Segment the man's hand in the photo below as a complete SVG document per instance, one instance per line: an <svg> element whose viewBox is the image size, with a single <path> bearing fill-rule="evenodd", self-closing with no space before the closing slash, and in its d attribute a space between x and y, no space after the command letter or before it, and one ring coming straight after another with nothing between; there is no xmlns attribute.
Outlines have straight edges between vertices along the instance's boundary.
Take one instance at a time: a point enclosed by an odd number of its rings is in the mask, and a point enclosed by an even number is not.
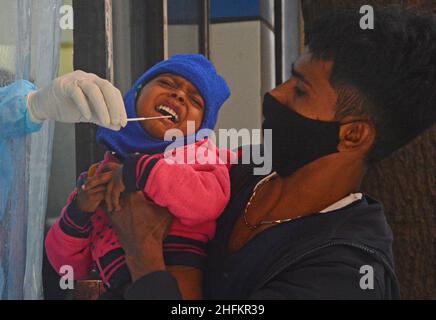
<svg viewBox="0 0 436 320"><path fill-rule="evenodd" d="M41 90L33 92L28 95L28 106L30 117L33 122L41 122L45 120L53 120L70 123L89 122L115 130L119 130L127 125L127 117L122 96L119 90L108 81L100 78L94 74L86 73L82 71L76 71L60 77L56 79L47 87Z"/></svg>
<svg viewBox="0 0 436 320"><path fill-rule="evenodd" d="M125 191L125 187L123 181L123 165L119 165L113 172L111 181L109 183L106 189L105 199L106 205L107 210L110 212L114 210L121 211L120 200L121 193Z"/></svg>
<svg viewBox="0 0 436 320"><path fill-rule="evenodd" d="M170 226L172 221L172 216L167 209L158 206L146 200L141 192L128 194L122 198L122 207L121 211L114 211L107 213L110 219L126 254L126 261L132 277L133 282L146 275L153 272L165 270L165 265L163 257L163 240L167 235Z"/></svg>

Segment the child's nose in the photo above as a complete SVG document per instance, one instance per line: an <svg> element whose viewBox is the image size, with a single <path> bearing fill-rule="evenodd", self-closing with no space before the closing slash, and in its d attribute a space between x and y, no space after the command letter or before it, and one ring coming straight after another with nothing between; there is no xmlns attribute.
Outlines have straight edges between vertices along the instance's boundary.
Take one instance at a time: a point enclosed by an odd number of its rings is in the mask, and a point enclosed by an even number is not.
<svg viewBox="0 0 436 320"><path fill-rule="evenodd" d="M181 103L184 104L186 100L186 97L184 92L180 90L176 90L178 91L175 91L171 93L171 97L176 99L177 100Z"/></svg>

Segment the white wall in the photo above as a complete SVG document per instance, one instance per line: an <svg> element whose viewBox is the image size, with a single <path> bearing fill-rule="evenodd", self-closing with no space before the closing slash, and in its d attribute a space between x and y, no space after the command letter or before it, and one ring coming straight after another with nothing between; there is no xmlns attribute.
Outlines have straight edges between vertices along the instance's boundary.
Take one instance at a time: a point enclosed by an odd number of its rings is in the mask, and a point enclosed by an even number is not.
<svg viewBox="0 0 436 320"><path fill-rule="evenodd" d="M168 52L170 58L173 54L195 53L199 53L199 27L196 25L168 25Z"/></svg>
<svg viewBox="0 0 436 320"><path fill-rule="evenodd" d="M217 128L259 128L261 124L261 30L259 21L252 21L248 22L227 23L213 24L211 27L211 59L214 63L219 71L227 81L232 92L232 96L225 105L220 113L219 120Z"/></svg>
<svg viewBox="0 0 436 320"><path fill-rule="evenodd" d="M222 128L227 129L234 128L260 129L262 124L262 109L263 95L273 87L275 82L274 51L274 36L271 30L261 21L247 21L243 22L220 23L211 25L211 59L227 81L232 91L232 96L222 109L216 129ZM234 148L238 146L230 146Z"/></svg>

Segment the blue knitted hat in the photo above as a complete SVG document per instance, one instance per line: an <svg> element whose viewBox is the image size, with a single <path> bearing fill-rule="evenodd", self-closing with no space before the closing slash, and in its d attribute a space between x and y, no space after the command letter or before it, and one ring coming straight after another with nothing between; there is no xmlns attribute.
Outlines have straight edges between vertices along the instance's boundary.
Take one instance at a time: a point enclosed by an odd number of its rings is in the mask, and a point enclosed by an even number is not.
<svg viewBox="0 0 436 320"><path fill-rule="evenodd" d="M216 124L219 110L223 104L230 96L230 91L225 80L219 75L211 62L202 55L194 54L186 54L182 55L176 55L167 60L160 62L150 69L140 77L124 97L124 101L128 118L137 118L136 105L137 97L143 86L158 76L162 74L168 73L180 76L190 81L197 89L205 101L205 112L201 129L209 129L213 130ZM172 142L154 138L144 130L139 122L129 122L127 126L118 132L113 131L99 126L97 134L97 142L106 146L109 150L114 151L123 158L135 152L149 154L162 153Z"/></svg>

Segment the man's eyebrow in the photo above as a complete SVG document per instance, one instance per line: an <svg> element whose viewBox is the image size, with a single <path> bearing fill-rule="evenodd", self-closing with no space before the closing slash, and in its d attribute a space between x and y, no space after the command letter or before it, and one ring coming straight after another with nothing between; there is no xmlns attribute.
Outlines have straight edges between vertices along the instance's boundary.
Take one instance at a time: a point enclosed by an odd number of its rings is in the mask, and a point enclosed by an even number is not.
<svg viewBox="0 0 436 320"><path fill-rule="evenodd" d="M295 63L292 63L291 70L291 72L292 76L300 80L309 86L312 87L312 86L307 80L304 76L304 75L299 72L295 69Z"/></svg>

